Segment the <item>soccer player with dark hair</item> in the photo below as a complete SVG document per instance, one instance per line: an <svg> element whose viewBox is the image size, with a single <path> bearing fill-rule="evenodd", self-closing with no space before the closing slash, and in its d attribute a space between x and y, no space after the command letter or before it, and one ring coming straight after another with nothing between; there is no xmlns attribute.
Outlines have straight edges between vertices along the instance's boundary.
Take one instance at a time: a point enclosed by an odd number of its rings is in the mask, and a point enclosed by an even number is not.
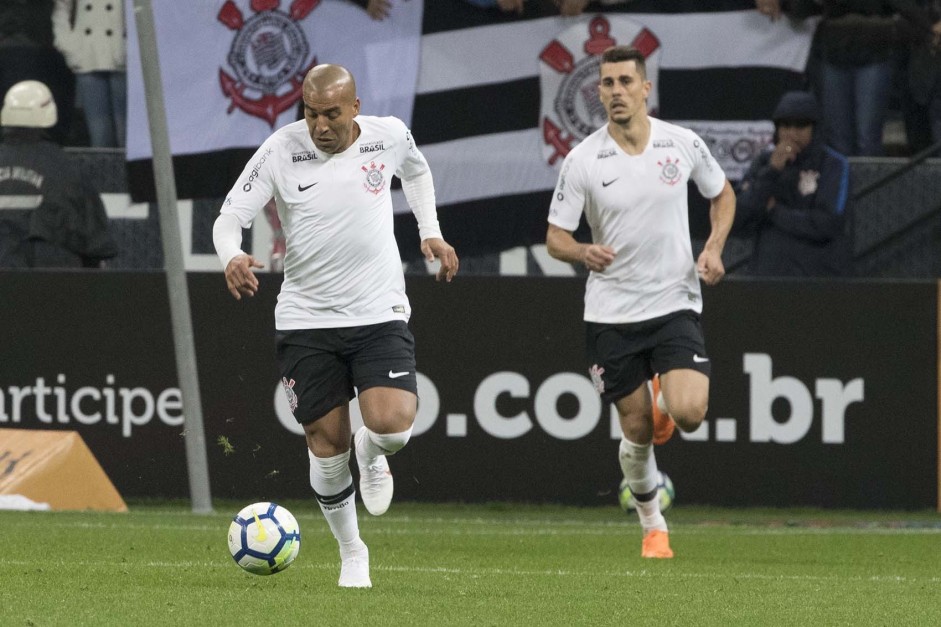
<svg viewBox="0 0 941 627"><path fill-rule="evenodd" d="M735 214L735 197L728 180L703 140L692 131L648 116L646 100L651 89L642 52L622 45L603 52L600 65L599 96L609 121L571 150L563 163L549 211L547 244L550 255L565 261L584 264L589 269L584 312L591 377L603 399L616 405L623 434L619 450L621 468L635 498L643 532L642 557L671 558L673 553L657 495L658 472L653 450L652 398L647 383L656 374L667 410L682 431L694 432L704 420L708 405L710 365L700 322L702 307L700 280L713 286L725 275L721 254ZM710 202L711 233L697 261L693 256L689 234L687 183L691 179ZM590 227L592 243L579 243L573 235L583 213Z"/></svg>

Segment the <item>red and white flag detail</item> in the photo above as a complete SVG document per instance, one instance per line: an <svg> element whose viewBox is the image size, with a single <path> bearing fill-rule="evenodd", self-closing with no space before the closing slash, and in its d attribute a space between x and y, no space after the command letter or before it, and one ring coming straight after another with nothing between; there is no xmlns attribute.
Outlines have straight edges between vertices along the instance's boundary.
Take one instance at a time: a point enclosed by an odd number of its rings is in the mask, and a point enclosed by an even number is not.
<svg viewBox="0 0 941 627"><path fill-rule="evenodd" d="M561 32L544 47L539 56L542 112L540 123L543 145L543 156L550 165L555 165L579 142L606 122L607 117L598 95L600 57L604 50L614 45L633 45L645 55L647 77L654 85L648 97L648 111L656 116L658 97L657 93L659 62L661 48L659 39L650 29L626 17L598 15L589 21L576 24Z"/></svg>

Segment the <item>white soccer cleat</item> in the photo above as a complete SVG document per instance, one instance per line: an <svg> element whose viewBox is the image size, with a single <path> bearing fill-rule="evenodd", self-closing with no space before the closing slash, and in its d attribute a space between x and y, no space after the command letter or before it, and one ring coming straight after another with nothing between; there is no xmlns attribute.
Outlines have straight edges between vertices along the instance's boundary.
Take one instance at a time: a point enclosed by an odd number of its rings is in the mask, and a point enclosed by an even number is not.
<svg viewBox="0 0 941 627"><path fill-rule="evenodd" d="M365 544L361 543L361 546L347 552L345 556L341 549L341 569L338 583L339 587L354 588L371 588L372 586L369 574L369 556L368 549Z"/></svg>
<svg viewBox="0 0 941 627"><path fill-rule="evenodd" d="M371 459L366 458L361 449L364 441L368 436L365 425L356 432L354 439L354 447L360 474L360 493L362 501L369 513L375 516L383 515L390 506L394 490L393 478L385 454Z"/></svg>

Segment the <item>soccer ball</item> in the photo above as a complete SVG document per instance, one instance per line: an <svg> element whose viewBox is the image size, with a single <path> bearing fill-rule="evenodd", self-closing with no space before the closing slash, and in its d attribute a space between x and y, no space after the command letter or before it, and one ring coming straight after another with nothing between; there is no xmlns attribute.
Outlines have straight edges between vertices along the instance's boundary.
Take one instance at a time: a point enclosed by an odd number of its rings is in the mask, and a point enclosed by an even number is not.
<svg viewBox="0 0 941 627"><path fill-rule="evenodd" d="M234 518L228 530L228 545L231 554L236 563L248 572L259 575L270 575L286 569L297 557L300 546L300 533L298 523L292 514L282 506L269 502L259 502L244 507Z"/></svg>
<svg viewBox="0 0 941 627"><path fill-rule="evenodd" d="M665 512L672 506L675 496L675 490L672 481L666 473L660 471L658 484L657 486L661 512ZM622 509L628 512L635 509L635 502L626 478L621 481L619 492L619 501Z"/></svg>

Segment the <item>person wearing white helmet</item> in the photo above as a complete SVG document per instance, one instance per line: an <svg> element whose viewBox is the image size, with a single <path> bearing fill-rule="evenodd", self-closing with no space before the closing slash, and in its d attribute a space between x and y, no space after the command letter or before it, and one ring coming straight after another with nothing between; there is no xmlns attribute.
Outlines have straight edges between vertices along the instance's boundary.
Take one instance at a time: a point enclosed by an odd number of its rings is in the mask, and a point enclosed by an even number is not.
<svg viewBox="0 0 941 627"><path fill-rule="evenodd" d="M57 108L51 92L45 84L33 79L14 84L5 94L0 115L3 137L0 147L0 267L103 267L104 260L116 256L117 248L108 231L107 217L100 195L90 185L74 163L57 144L47 139L46 133L58 122Z"/></svg>
<svg viewBox="0 0 941 627"><path fill-rule="evenodd" d="M6 94L3 107L0 113L0 124L4 127L39 128L49 128L55 125L58 118L57 108L51 92L45 84L34 80L27 80L15 84Z"/></svg>

